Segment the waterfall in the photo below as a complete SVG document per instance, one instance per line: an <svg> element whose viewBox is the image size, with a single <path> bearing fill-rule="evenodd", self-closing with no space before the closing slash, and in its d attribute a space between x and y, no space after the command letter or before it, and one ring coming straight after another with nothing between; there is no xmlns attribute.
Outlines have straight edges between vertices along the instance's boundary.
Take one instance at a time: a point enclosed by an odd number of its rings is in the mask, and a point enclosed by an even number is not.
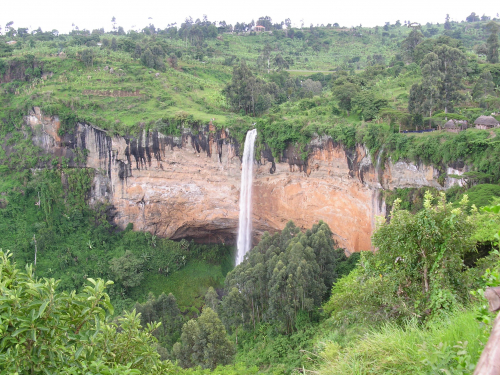
<svg viewBox="0 0 500 375"><path fill-rule="evenodd" d="M242 162L242 169L240 193L240 203L239 222L237 244L237 248L236 265L239 265L243 260L246 253L250 250L252 242L251 238L252 232L252 219L251 221L252 197L253 169L254 151L254 145L258 130L254 129L247 132L244 147L244 152Z"/></svg>
<svg viewBox="0 0 500 375"><path fill-rule="evenodd" d="M380 184L383 189L383 173L380 167L381 156L382 156L384 150L384 146L382 146L378 154L375 170L377 177L378 181Z"/></svg>

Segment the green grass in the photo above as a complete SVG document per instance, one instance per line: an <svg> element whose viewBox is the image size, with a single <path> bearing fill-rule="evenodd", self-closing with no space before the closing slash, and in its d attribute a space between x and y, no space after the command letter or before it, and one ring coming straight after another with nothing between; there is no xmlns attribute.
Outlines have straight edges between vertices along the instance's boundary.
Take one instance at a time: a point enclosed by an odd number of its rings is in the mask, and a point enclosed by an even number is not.
<svg viewBox="0 0 500 375"><path fill-rule="evenodd" d="M156 297L163 293L167 294L171 293L175 296L180 309L184 311L190 307L194 307L200 311L204 303L204 297L209 287L213 287L216 289L223 287L225 276L225 267L221 264L211 264L198 259L193 259L186 264L182 269L166 277L160 274L152 272L146 273L144 279L139 287L132 289L130 294L132 299L142 302L146 300L148 292L152 292Z"/></svg>
<svg viewBox="0 0 500 375"><path fill-rule="evenodd" d="M465 311L457 311L449 316L445 316L430 322L425 326L420 326L414 319L402 327L391 323L386 324L378 328L374 328L359 332L360 327L353 327L359 331L348 343L342 342L335 331L328 332L320 341L323 348L319 370L319 374L323 375L348 374L420 374L433 373L434 368L437 373L441 369L449 369L458 364L452 358L459 349L453 347L467 342L466 350L469 363L476 364L489 335L475 318L476 312L472 309Z"/></svg>

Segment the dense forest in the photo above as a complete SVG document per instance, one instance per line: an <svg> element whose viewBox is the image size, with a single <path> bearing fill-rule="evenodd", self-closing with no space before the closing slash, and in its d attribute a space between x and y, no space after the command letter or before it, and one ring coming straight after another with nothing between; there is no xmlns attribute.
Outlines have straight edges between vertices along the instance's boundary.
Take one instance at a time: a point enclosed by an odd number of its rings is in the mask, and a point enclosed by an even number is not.
<svg viewBox="0 0 500 375"><path fill-rule="evenodd" d="M95 374L302 374L472 373L489 336L494 317L483 296L485 287L500 284L500 128L476 129L473 122L481 115L500 120L500 77L499 44L500 19L472 13L463 21L421 25L404 21L377 27L341 27L339 23L293 28L289 19L277 22L268 17L232 25L190 18L161 30L151 24L141 30L125 30L114 17L111 32L74 28L69 34L18 27L11 21L0 31L0 250L0 373ZM184 239L177 241L134 230L134 222L121 231L114 225L114 207L103 203L89 204L91 185L97 171L85 167L86 152L77 149L74 162L34 147L24 116L35 107L61 120L60 136L73 132L76 123L88 123L113 135L131 136L154 131L174 136L206 129L209 123L242 145L247 131L257 127L256 160L264 150L279 161L288 146L296 146L305 161L311 140L325 135L348 151L363 143L373 158L403 160L435 166L443 186L449 164L460 162L471 167L461 178L464 183L440 192L433 188L383 190L388 212L372 235L373 251L349 254L337 245L327 224L321 220L305 231L289 221L281 232L265 233L239 266L234 267L234 247L227 244L202 244ZM449 119L466 126L462 131L447 131Z"/></svg>

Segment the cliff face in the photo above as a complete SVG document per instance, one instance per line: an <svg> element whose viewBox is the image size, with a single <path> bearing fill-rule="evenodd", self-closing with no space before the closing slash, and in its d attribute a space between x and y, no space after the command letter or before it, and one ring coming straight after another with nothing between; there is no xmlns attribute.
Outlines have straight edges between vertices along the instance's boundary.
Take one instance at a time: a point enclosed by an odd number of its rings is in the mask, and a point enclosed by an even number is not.
<svg viewBox="0 0 500 375"><path fill-rule="evenodd" d="M58 136L59 124L58 117L45 117L36 107L26 118L26 123L33 129L33 142L48 152L68 159L72 165L80 164L96 170L91 197L92 202L105 201L116 207L115 223L122 228L132 222L135 230L143 230L174 239L191 238L201 241L220 242L234 242L237 234L239 207L240 170L239 145L223 131L217 131L209 125L199 133L186 132L178 137L165 136L156 132L144 133L139 138L109 137L106 132L87 124L78 123L72 135ZM373 165L365 148L346 150L328 138L319 138L310 143L310 155L306 161L301 160L297 151L292 146L284 152L280 161L274 160L269 152L263 152L260 161L255 163L253 221L256 237L267 231L281 230L290 219L299 227L309 228L319 220L327 221L339 245L352 252L371 249L370 237L375 225L375 216L385 214L385 205L380 194L380 188L432 186L442 188L437 182L438 173L432 166L418 166L402 162L392 163L388 160L383 167ZM88 150L86 160L81 160L82 149ZM455 182L450 179L445 186Z"/></svg>

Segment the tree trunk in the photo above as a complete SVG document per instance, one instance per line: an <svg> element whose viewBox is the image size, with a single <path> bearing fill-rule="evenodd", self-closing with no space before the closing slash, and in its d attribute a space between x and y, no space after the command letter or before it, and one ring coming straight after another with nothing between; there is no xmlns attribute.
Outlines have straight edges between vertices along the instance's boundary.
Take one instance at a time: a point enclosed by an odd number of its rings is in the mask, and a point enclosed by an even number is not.
<svg viewBox="0 0 500 375"><path fill-rule="evenodd" d="M432 98L431 100L431 105L429 122L429 128L431 128L431 124L432 110Z"/></svg>
<svg viewBox="0 0 500 375"><path fill-rule="evenodd" d="M500 312L496 318L488 341L482 353L473 375L500 375ZM489 301L490 305L490 310L494 311L498 311L500 307L499 303L500 299L500 287L494 288L487 288L485 294Z"/></svg>
<svg viewBox="0 0 500 375"><path fill-rule="evenodd" d="M253 326L255 330L255 315L254 302L252 297L252 316Z"/></svg>
<svg viewBox="0 0 500 375"><path fill-rule="evenodd" d="M427 272L428 274L427 266L424 266L424 293L428 293L429 288L428 281L428 277Z"/></svg>
<svg viewBox="0 0 500 375"><path fill-rule="evenodd" d="M426 263L426 258L425 251L422 251L422 256L424 259L424 265L423 270L424 276L423 274L424 282L424 286L423 284L424 290L424 294L427 294L429 290L428 273L428 267Z"/></svg>

